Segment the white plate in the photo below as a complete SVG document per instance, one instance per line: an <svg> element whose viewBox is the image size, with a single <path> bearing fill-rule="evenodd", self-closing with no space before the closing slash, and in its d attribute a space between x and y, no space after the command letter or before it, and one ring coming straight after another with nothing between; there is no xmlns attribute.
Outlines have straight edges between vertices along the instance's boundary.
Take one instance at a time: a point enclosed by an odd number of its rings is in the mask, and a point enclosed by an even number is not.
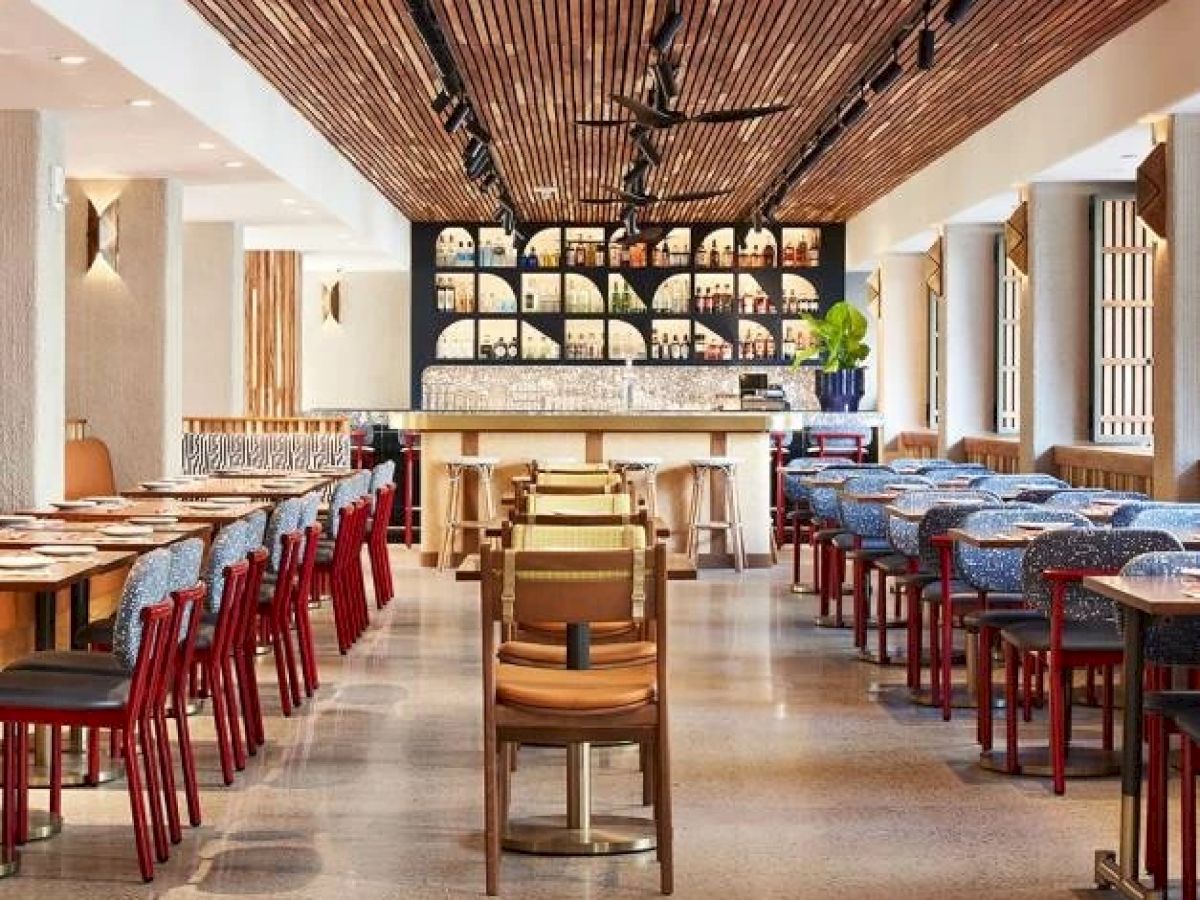
<svg viewBox="0 0 1200 900"><path fill-rule="evenodd" d="M1037 522L1025 521L1013 523L1015 527L1026 531L1051 531L1067 529L1072 527L1072 523L1068 522Z"/></svg>
<svg viewBox="0 0 1200 900"><path fill-rule="evenodd" d="M233 506L242 505L247 502L244 498L232 497L212 497L208 502L221 506Z"/></svg>
<svg viewBox="0 0 1200 900"><path fill-rule="evenodd" d="M885 485L885 490L898 491L903 491L926 490L930 488L926 485L915 483L895 483Z"/></svg>
<svg viewBox="0 0 1200 900"><path fill-rule="evenodd" d="M32 552L49 557L77 557L90 555L97 552L96 546L61 544L59 545L43 545L32 548Z"/></svg>
<svg viewBox="0 0 1200 900"><path fill-rule="evenodd" d="M24 515L0 515L0 526L27 526L37 521L36 517Z"/></svg>
<svg viewBox="0 0 1200 900"><path fill-rule="evenodd" d="M132 517L128 520L130 524L137 525L151 526L160 525L171 525L179 523L178 517L166 515L151 515L149 516L138 516Z"/></svg>
<svg viewBox="0 0 1200 900"><path fill-rule="evenodd" d="M1200 578L1200 568L1192 567L1186 567L1179 570L1181 576L1192 578Z"/></svg>
<svg viewBox="0 0 1200 900"><path fill-rule="evenodd" d="M99 529L100 533L115 537L133 537L149 535L153 533L153 528L146 525L119 524L115 525L110 525Z"/></svg>
<svg viewBox="0 0 1200 900"><path fill-rule="evenodd" d="M1200 590L1186 590L1182 593L1187 597L1191 599L1200 599Z"/></svg>
<svg viewBox="0 0 1200 900"><path fill-rule="evenodd" d="M92 508L98 505L95 501L89 500L63 500L59 501L53 501L50 505L58 509L62 510L85 509Z"/></svg>
<svg viewBox="0 0 1200 900"><path fill-rule="evenodd" d="M160 480L158 481L149 481L141 482L140 485L143 489L155 491L160 490L169 490L174 489L178 483L174 481Z"/></svg>
<svg viewBox="0 0 1200 900"><path fill-rule="evenodd" d="M983 506L983 500L978 498L948 498L937 501L937 505L944 506L959 506L963 507L972 506Z"/></svg>
<svg viewBox="0 0 1200 900"><path fill-rule="evenodd" d="M0 556L0 569L15 570L26 570L44 568L50 564L51 560L45 556L22 555L11 555L7 556Z"/></svg>
<svg viewBox="0 0 1200 900"><path fill-rule="evenodd" d="M227 508L223 504L201 501L187 503L187 507L193 510L204 511L221 511Z"/></svg>
<svg viewBox="0 0 1200 900"><path fill-rule="evenodd" d="M99 505L114 506L125 505L130 502L125 498L118 496L91 496L83 499Z"/></svg>
<svg viewBox="0 0 1200 900"><path fill-rule="evenodd" d="M1097 497L1092 500L1093 506L1108 507L1116 507L1131 502L1128 498L1111 498Z"/></svg>

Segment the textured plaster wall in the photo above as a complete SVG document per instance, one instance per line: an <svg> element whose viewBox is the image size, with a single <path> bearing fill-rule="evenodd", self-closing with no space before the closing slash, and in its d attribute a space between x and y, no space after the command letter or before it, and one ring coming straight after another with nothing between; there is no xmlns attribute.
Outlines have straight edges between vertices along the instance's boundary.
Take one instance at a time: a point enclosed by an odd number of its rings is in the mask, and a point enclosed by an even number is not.
<svg viewBox="0 0 1200 900"><path fill-rule="evenodd" d="M244 413L244 257L242 227L233 223L189 223L183 227L183 312L184 334L200 338L183 344L183 413L189 416L238 416Z"/></svg>

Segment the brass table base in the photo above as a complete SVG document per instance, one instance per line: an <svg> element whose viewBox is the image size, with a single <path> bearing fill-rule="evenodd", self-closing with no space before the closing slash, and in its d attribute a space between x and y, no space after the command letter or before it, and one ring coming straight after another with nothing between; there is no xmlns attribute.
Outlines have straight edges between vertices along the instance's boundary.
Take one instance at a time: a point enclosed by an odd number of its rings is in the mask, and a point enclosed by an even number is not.
<svg viewBox="0 0 1200 900"><path fill-rule="evenodd" d="M85 752L64 750L62 764L62 787L95 787L87 778L87 761ZM29 784L31 788L48 788L50 784L50 775L48 765L31 763L29 774ZM110 760L102 764L96 785L109 783L121 777L124 768L121 760Z"/></svg>
<svg viewBox="0 0 1200 900"><path fill-rule="evenodd" d="M61 833L63 825L62 816L51 815L47 810L31 809L28 814L29 819L28 834L30 842L47 840Z"/></svg>
<svg viewBox="0 0 1200 900"><path fill-rule="evenodd" d="M830 628L845 629L853 627L853 620L848 617L843 616L840 622L836 616L832 615L818 616L814 619L814 626L821 628Z"/></svg>
<svg viewBox="0 0 1200 900"><path fill-rule="evenodd" d="M0 879L11 877L19 873L20 869L20 859L19 854L14 853L13 859L5 863L0 863Z"/></svg>
<svg viewBox="0 0 1200 900"><path fill-rule="evenodd" d="M973 691L964 685L954 685L952 689L951 702L951 709L976 709L978 705ZM941 704L933 702L931 688L923 688L915 691L910 691L909 698L911 703L915 705L940 708ZM995 701L992 708L997 708Z"/></svg>
<svg viewBox="0 0 1200 900"><path fill-rule="evenodd" d="M653 820L632 817L593 815L588 828L569 828L566 815L535 817L511 822L502 840L503 849L522 853L563 856L593 856L643 852L656 849L656 830Z"/></svg>
<svg viewBox="0 0 1200 900"><path fill-rule="evenodd" d="M1098 888L1115 891L1130 900L1167 900L1162 891L1144 885L1139 881L1132 880L1122 874L1116 853L1109 851L1096 851L1095 860L1094 877Z"/></svg>
<svg viewBox="0 0 1200 900"><path fill-rule="evenodd" d="M1089 778L1114 776L1121 772L1120 751L1107 751L1090 747L1073 747L1068 750L1065 772L1067 777L1080 777ZM1051 777L1053 773L1049 746L1041 746L1022 749L1019 753L1018 769L1016 775L1030 777ZM981 753L978 764L983 770L1007 774L1007 752L994 750L988 753Z"/></svg>

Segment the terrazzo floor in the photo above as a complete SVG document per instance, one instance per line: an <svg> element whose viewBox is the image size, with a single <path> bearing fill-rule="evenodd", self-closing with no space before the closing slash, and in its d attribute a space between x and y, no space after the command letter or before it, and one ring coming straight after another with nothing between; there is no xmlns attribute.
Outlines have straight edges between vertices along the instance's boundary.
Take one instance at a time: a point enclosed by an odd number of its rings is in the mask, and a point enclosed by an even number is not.
<svg viewBox="0 0 1200 900"><path fill-rule="evenodd" d="M902 671L861 663L848 651L849 633L813 628L814 599L789 593L786 559L774 571L704 572L698 582L671 586L672 669L677 898L1058 898L1106 896L1090 890L1093 850L1116 845L1117 781L1070 782L1066 798L1053 797L1046 782L986 774L974 767L974 717L961 712L951 724L904 698ZM160 897L434 898L480 896L483 891L481 746L476 587L413 566L410 555L395 551L397 596L347 658L337 657L326 612L316 614L323 662L320 696L289 720L279 716L270 659L260 661L269 742L230 788L221 787L208 712L197 718L205 823L186 834L150 886L139 882L123 783L66 792L64 833L24 849L21 874L0 884L0 898L46 897L123 898ZM586 860L505 855L501 895L511 898L640 898L657 895L657 869L651 854ZM514 816L562 811L562 751L524 750L514 784ZM642 814L634 750L597 752L595 791L597 809Z"/></svg>

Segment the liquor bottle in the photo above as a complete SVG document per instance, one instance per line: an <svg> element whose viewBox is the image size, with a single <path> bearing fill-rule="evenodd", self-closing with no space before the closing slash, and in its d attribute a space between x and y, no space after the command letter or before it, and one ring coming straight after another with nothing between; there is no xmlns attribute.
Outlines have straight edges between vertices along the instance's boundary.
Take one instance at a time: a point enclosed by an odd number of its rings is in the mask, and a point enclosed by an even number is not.
<svg viewBox="0 0 1200 900"><path fill-rule="evenodd" d="M791 362L796 354L796 349L795 342L792 330L789 328L785 330L782 351L782 357L785 362Z"/></svg>
<svg viewBox="0 0 1200 900"><path fill-rule="evenodd" d="M681 360L688 360L691 355L691 347L687 335L683 335L680 339L679 351Z"/></svg>
<svg viewBox="0 0 1200 900"><path fill-rule="evenodd" d="M756 314L763 315L769 313L769 301L765 291L760 290L755 300L755 308Z"/></svg>
<svg viewBox="0 0 1200 900"><path fill-rule="evenodd" d="M710 245L708 256L708 268L719 268L721 263L721 258L715 238Z"/></svg>
<svg viewBox="0 0 1200 900"><path fill-rule="evenodd" d="M775 359L776 351L775 342L772 336L768 335L764 344L764 358L771 360Z"/></svg>
<svg viewBox="0 0 1200 900"><path fill-rule="evenodd" d="M493 345L485 337L481 342L479 346L479 359L482 361L488 361L492 359L493 355Z"/></svg>
<svg viewBox="0 0 1200 900"><path fill-rule="evenodd" d="M753 352L756 359L765 358L765 339L761 333L753 338Z"/></svg>
<svg viewBox="0 0 1200 900"><path fill-rule="evenodd" d="M811 265L808 245L806 237L801 237L798 242L796 249L796 258L795 263L799 266L807 266Z"/></svg>
<svg viewBox="0 0 1200 900"><path fill-rule="evenodd" d="M757 268L762 266L762 255L759 247L756 243L752 249L750 266Z"/></svg>
<svg viewBox="0 0 1200 900"><path fill-rule="evenodd" d="M794 242L789 241L785 246L784 250L783 261L784 266L795 266L795 246Z"/></svg>
<svg viewBox="0 0 1200 900"><path fill-rule="evenodd" d="M707 341L705 335L701 333L697 333L694 338L695 344L695 356L699 359L706 359L708 351L707 346Z"/></svg>
<svg viewBox="0 0 1200 900"><path fill-rule="evenodd" d="M651 360L657 360L661 359L661 348L657 329L654 329L652 333L651 346Z"/></svg>
<svg viewBox="0 0 1200 900"><path fill-rule="evenodd" d="M733 251L731 245L726 245L720 256L720 266L723 268L732 268L733 264Z"/></svg>
<svg viewBox="0 0 1200 900"><path fill-rule="evenodd" d="M775 249L773 244L767 242L763 248L761 262L762 267L767 268L772 268L775 264Z"/></svg>

